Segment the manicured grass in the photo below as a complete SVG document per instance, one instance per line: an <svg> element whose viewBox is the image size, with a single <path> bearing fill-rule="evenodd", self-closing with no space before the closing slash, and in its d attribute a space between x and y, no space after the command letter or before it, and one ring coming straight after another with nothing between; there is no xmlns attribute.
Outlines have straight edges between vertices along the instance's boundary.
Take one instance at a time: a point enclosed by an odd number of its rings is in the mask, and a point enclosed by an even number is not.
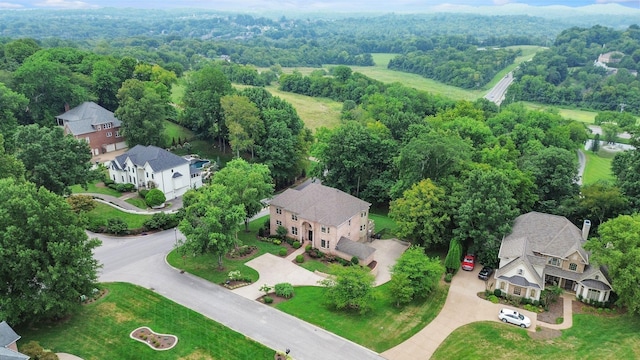
<svg viewBox="0 0 640 360"><path fill-rule="evenodd" d="M611 165L613 157L616 154L607 151L601 150L596 154L590 151L583 151L586 157L586 164L583 176L583 184L591 184L600 181L614 181L615 179L611 169Z"/></svg>
<svg viewBox="0 0 640 360"><path fill-rule="evenodd" d="M585 123L588 124L592 124L594 123L597 112L595 111L584 110L572 108L560 107L550 105L528 102L523 102L526 108L533 110L545 110L550 109L557 110L563 118Z"/></svg>
<svg viewBox="0 0 640 360"><path fill-rule="evenodd" d="M372 309L369 313L362 315L356 312L330 310L323 302L323 287L295 287L295 295L291 300L277 304L276 308L378 352L388 349L404 341L422 329L435 318L444 305L448 291L448 286L444 286L437 289L424 300L415 302L401 308L395 307L389 295L389 288L387 284L376 288L377 299L372 303Z"/></svg>
<svg viewBox="0 0 640 360"><path fill-rule="evenodd" d="M387 239L395 237L395 231L397 227L395 221L390 218L387 214L389 210L383 209L372 209L369 214L369 218L375 222L375 231L376 233L384 230L382 237L383 239Z"/></svg>
<svg viewBox="0 0 640 360"><path fill-rule="evenodd" d="M71 186L71 190L73 194L80 193L95 193L113 196L115 197L119 197L123 194L109 187L103 186L97 186L96 184L101 182L96 181L88 184L88 189L86 190L79 185L75 185Z"/></svg>
<svg viewBox="0 0 640 360"><path fill-rule="evenodd" d="M76 314L68 320L52 325L38 324L32 328L17 328L18 333L22 336L19 344L25 344L32 340L37 341L45 348L58 352L70 353L81 357L86 360L113 359L260 359L273 358L274 351L265 347L226 327L144 288L124 283L103 284L110 291L105 297L92 304L82 306ZM138 341L129 338L129 333L141 326L147 326L156 332L177 335L178 343L172 350L156 351Z"/></svg>
<svg viewBox="0 0 640 360"><path fill-rule="evenodd" d="M186 88L185 81L185 77L178 79L177 83L173 84L171 87L171 94L170 98L172 103L177 104L181 104L184 94Z"/></svg>
<svg viewBox="0 0 640 360"><path fill-rule="evenodd" d="M534 340L529 337L526 330L498 323L488 322L473 323L462 327L454 331L440 346L431 359L478 359L482 358L501 359L612 359L637 359L640 355L640 338L637 334L640 330L640 318L628 314L620 316L605 317L596 315L583 314L573 316L573 327L562 332L562 337L546 340Z"/></svg>
<svg viewBox="0 0 640 360"><path fill-rule="evenodd" d="M172 141L175 139L177 143L179 137L181 140L189 140L194 137L194 133L190 130L180 125L165 119L164 124L165 127L164 132L167 144L172 146Z"/></svg>
<svg viewBox="0 0 640 360"><path fill-rule="evenodd" d="M130 214L119 210L111 206L101 203L97 203L97 207L87 214L91 223L106 224L107 220L113 218L119 218L123 220L127 223L128 229L137 229L142 227L145 220L151 218L151 215Z"/></svg>
<svg viewBox="0 0 640 360"><path fill-rule="evenodd" d="M256 235L259 227L263 225L268 217L266 216L255 220L250 223L250 233L245 232L244 228L237 234L243 245L254 245L258 247L258 251L246 258L234 260L223 257L223 270L218 270L217 257L211 254L195 256L188 255L183 259L179 249L175 249L168 254L167 260L171 265L207 280L219 284L225 281L230 271L239 270L243 275L252 279L252 281L257 281L259 277L257 271L245 265L246 262L263 254L270 253L277 256L281 246L268 242L257 241Z"/></svg>
<svg viewBox="0 0 640 360"><path fill-rule="evenodd" d="M316 271L316 270L323 273L328 274L330 273L330 267L326 264L320 261L314 260L309 260L299 264L298 265L312 272Z"/></svg>
<svg viewBox="0 0 640 360"><path fill-rule="evenodd" d="M191 147L190 149L176 149L173 153L180 156L191 154L196 154L203 158L208 159L212 161L216 161L221 169L229 161L233 159L234 153L233 155L229 146L226 147L226 152L222 152L217 145L217 141L211 140L198 139L190 141Z"/></svg>
<svg viewBox="0 0 640 360"><path fill-rule="evenodd" d="M125 200L126 202L135 206L141 209L145 209L145 211L148 207L145 201L145 200L138 196L133 198L127 199Z"/></svg>

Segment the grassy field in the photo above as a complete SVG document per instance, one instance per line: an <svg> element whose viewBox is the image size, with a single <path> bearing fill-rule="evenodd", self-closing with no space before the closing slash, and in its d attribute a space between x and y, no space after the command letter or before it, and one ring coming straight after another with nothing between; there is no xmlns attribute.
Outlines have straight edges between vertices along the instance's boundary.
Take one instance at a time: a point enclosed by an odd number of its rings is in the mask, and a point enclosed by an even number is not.
<svg viewBox="0 0 640 360"><path fill-rule="evenodd" d="M226 327L144 288L124 283L110 283L104 285L109 291L105 297L92 304L82 306L76 315L67 320L51 325L38 324L36 328L18 328L17 331L22 337L19 344L25 344L32 340L37 341L45 348L58 352L70 353L81 357L86 360L113 359L243 359L249 360L273 358L274 351L265 347ZM146 325L156 332L177 335L178 343L172 350L156 351L128 336L135 328Z"/></svg>
<svg viewBox="0 0 640 360"><path fill-rule="evenodd" d="M138 197L130 198L125 200L126 202L137 207L141 209L147 209L148 207L144 199L143 200L140 196L136 196Z"/></svg>
<svg viewBox="0 0 640 360"><path fill-rule="evenodd" d="M165 120L164 125L165 127L164 132L167 143L171 145L173 139L178 140L178 138L185 140L189 140L194 137L194 133L190 130L182 126L170 121Z"/></svg>
<svg viewBox="0 0 640 360"><path fill-rule="evenodd" d="M588 124L592 124L594 123L597 112L593 111L584 110L568 108L562 108L554 106L542 104L527 102L523 102L524 106L529 109L534 110L546 110L550 109L557 110L562 117L566 119L570 119Z"/></svg>
<svg viewBox="0 0 640 360"><path fill-rule="evenodd" d="M128 229L137 229L142 227L145 220L151 218L151 215L143 215L127 213L114 208L112 206L100 203L97 203L97 207L87 214L92 223L106 224L107 220L113 218L119 218L123 220L127 223Z"/></svg>
<svg viewBox="0 0 640 360"><path fill-rule="evenodd" d="M77 194L84 193L95 193L113 196L115 197L119 197L123 194L109 187L97 186L95 185L99 182L97 181L91 183L89 183L87 190L83 189L80 185L75 185L71 186L71 190L73 194L79 193Z"/></svg>
<svg viewBox="0 0 640 360"><path fill-rule="evenodd" d="M388 215L388 208L372 208L369 214L369 218L374 221L375 225L375 232L377 233L383 231L382 239L387 239L395 237L395 231L397 227L395 221L391 219Z"/></svg>
<svg viewBox="0 0 640 360"><path fill-rule="evenodd" d="M378 352L388 349L404 341L419 331L436 317L443 306L448 292L448 286L443 286L432 293L429 297L422 301L412 303L402 308L395 307L389 295L388 283L376 288L377 297L372 305L372 309L369 313L362 315L353 312L335 311L328 309L321 299L323 298L323 287L296 287L294 296L291 300L277 304L276 308Z"/></svg>
<svg viewBox="0 0 640 360"><path fill-rule="evenodd" d="M614 181L615 178L611 170L611 166L612 160L616 153L600 150L597 155L590 151L584 151L586 158L586 164L583 176L583 184L591 184L600 181Z"/></svg>
<svg viewBox="0 0 640 360"><path fill-rule="evenodd" d="M576 314L573 318L573 327L562 332L562 336L554 339L544 340L535 340L529 337L526 330L498 323L484 322L469 324L454 331L440 346L431 359L479 359L484 358L499 359L612 359L640 359L640 317L628 315L608 317L586 314Z"/></svg>

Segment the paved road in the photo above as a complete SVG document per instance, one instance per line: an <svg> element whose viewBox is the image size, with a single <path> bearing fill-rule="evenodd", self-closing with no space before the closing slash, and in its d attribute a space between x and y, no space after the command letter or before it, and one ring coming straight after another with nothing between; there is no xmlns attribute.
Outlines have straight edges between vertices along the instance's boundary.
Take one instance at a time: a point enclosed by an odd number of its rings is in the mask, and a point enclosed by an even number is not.
<svg viewBox="0 0 640 360"><path fill-rule="evenodd" d="M510 72L498 82L484 97L486 99L494 103L499 106L504 99L505 94L508 88L514 80L512 71Z"/></svg>
<svg viewBox="0 0 640 360"><path fill-rule="evenodd" d="M103 244L95 250L95 256L103 265L99 278L100 282L128 282L150 289L174 301L206 316L273 349L280 350L290 348L292 357L300 360L313 359L384 359L372 351L301 320L255 301L246 299L219 286L192 275L182 274L165 263L165 256L175 246L176 238L182 237L179 232L171 230L138 237L114 238L98 234L89 234L102 240Z"/></svg>
<svg viewBox="0 0 640 360"><path fill-rule="evenodd" d="M584 172L586 165L586 157L583 151L581 150L577 150L578 158L579 162L578 171L578 176L577 181L576 181L578 185L582 185L583 178Z"/></svg>

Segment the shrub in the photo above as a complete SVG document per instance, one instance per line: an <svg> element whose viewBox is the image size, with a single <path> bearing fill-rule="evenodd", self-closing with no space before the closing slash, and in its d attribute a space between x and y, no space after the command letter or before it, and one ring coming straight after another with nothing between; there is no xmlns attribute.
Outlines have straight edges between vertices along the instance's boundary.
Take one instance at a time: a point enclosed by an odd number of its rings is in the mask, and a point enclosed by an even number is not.
<svg viewBox="0 0 640 360"><path fill-rule="evenodd" d="M283 242L279 239L273 239L273 244L278 245L279 245Z"/></svg>
<svg viewBox="0 0 640 360"><path fill-rule="evenodd" d="M297 255L296 258L296 262L299 263L303 263L304 261L304 257L301 253L300 255Z"/></svg>
<svg viewBox="0 0 640 360"><path fill-rule="evenodd" d="M265 235L265 229L263 228L259 228L258 231L258 236L260 237L264 237Z"/></svg>
<svg viewBox="0 0 640 360"><path fill-rule="evenodd" d="M445 282L450 283L452 280L453 274L451 273L447 273L444 278Z"/></svg>
<svg viewBox="0 0 640 360"><path fill-rule="evenodd" d="M522 307L526 310L537 313L539 312L539 308L535 306L528 304L526 304Z"/></svg>
<svg viewBox="0 0 640 360"><path fill-rule="evenodd" d="M124 192L126 191L125 188L125 184L121 183L117 184L113 184L115 185L115 190L116 190L120 192Z"/></svg>
<svg viewBox="0 0 640 360"><path fill-rule="evenodd" d="M295 241L292 243L292 247L295 249L297 249L301 247L301 243L299 241Z"/></svg>
<svg viewBox="0 0 640 360"><path fill-rule="evenodd" d="M96 207L96 202L94 201L92 196L86 195L71 195L66 199L72 210L77 213L88 212L92 210Z"/></svg>
<svg viewBox="0 0 640 360"><path fill-rule="evenodd" d="M307 253L311 251L312 247L312 246L313 245L309 244L305 246L305 252L307 252Z"/></svg>
<svg viewBox="0 0 640 360"><path fill-rule="evenodd" d="M162 204L166 201L166 198L164 194L161 190L157 189L152 189L146 194L145 199L145 201L149 207L153 207L158 206Z"/></svg>
<svg viewBox="0 0 640 360"><path fill-rule="evenodd" d="M282 256L283 257L287 255L287 249L283 247L279 249L279 256Z"/></svg>
<svg viewBox="0 0 640 360"><path fill-rule="evenodd" d="M276 232L277 236L281 239L284 239L286 236L288 232L287 228L281 225L277 228Z"/></svg>
<svg viewBox="0 0 640 360"><path fill-rule="evenodd" d="M175 215L160 212L158 213L154 213L152 217L144 221L144 227L151 230L168 229L177 226L178 222Z"/></svg>
<svg viewBox="0 0 640 360"><path fill-rule="evenodd" d="M107 177L105 177L103 181L104 185L106 186L110 186L110 185L115 183L114 180L111 179Z"/></svg>
<svg viewBox="0 0 640 360"><path fill-rule="evenodd" d="M491 302L495 304L499 303L499 301L498 297L494 295L490 295L487 299Z"/></svg>
<svg viewBox="0 0 640 360"><path fill-rule="evenodd" d="M291 283L280 283L275 285L274 290L277 296L287 298L291 298L294 294L294 289Z"/></svg>
<svg viewBox="0 0 640 360"><path fill-rule="evenodd" d="M357 256L353 256L351 259L351 263L354 265L358 265L359 263L359 258Z"/></svg>
<svg viewBox="0 0 640 360"><path fill-rule="evenodd" d="M125 221L119 218L112 218L107 221L106 230L109 233L120 235L124 234L127 231L128 227Z"/></svg>
<svg viewBox="0 0 640 360"><path fill-rule="evenodd" d="M235 271L231 271L228 273L228 277L230 280L234 280L234 281L243 279L243 276L239 270L233 270Z"/></svg>
<svg viewBox="0 0 640 360"><path fill-rule="evenodd" d="M268 296L265 296L263 299L266 304L270 304L273 303L274 299Z"/></svg>
<svg viewBox="0 0 640 360"><path fill-rule="evenodd" d="M502 295L502 291L499 289L495 289L493 293L496 297L501 297Z"/></svg>
<svg viewBox="0 0 640 360"><path fill-rule="evenodd" d="M141 198L145 198L149 191L148 189L140 189L138 192L138 193Z"/></svg>

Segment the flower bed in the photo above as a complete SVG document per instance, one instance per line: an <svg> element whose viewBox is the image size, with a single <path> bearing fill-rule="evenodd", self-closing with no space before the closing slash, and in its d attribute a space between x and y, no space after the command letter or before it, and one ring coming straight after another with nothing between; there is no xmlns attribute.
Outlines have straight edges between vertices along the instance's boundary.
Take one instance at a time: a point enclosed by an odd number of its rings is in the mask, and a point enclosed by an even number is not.
<svg viewBox="0 0 640 360"><path fill-rule="evenodd" d="M159 351L172 349L178 343L178 338L174 335L166 334L162 334L156 333L147 327L139 327L133 331L130 335L131 338L146 344L153 349Z"/></svg>

